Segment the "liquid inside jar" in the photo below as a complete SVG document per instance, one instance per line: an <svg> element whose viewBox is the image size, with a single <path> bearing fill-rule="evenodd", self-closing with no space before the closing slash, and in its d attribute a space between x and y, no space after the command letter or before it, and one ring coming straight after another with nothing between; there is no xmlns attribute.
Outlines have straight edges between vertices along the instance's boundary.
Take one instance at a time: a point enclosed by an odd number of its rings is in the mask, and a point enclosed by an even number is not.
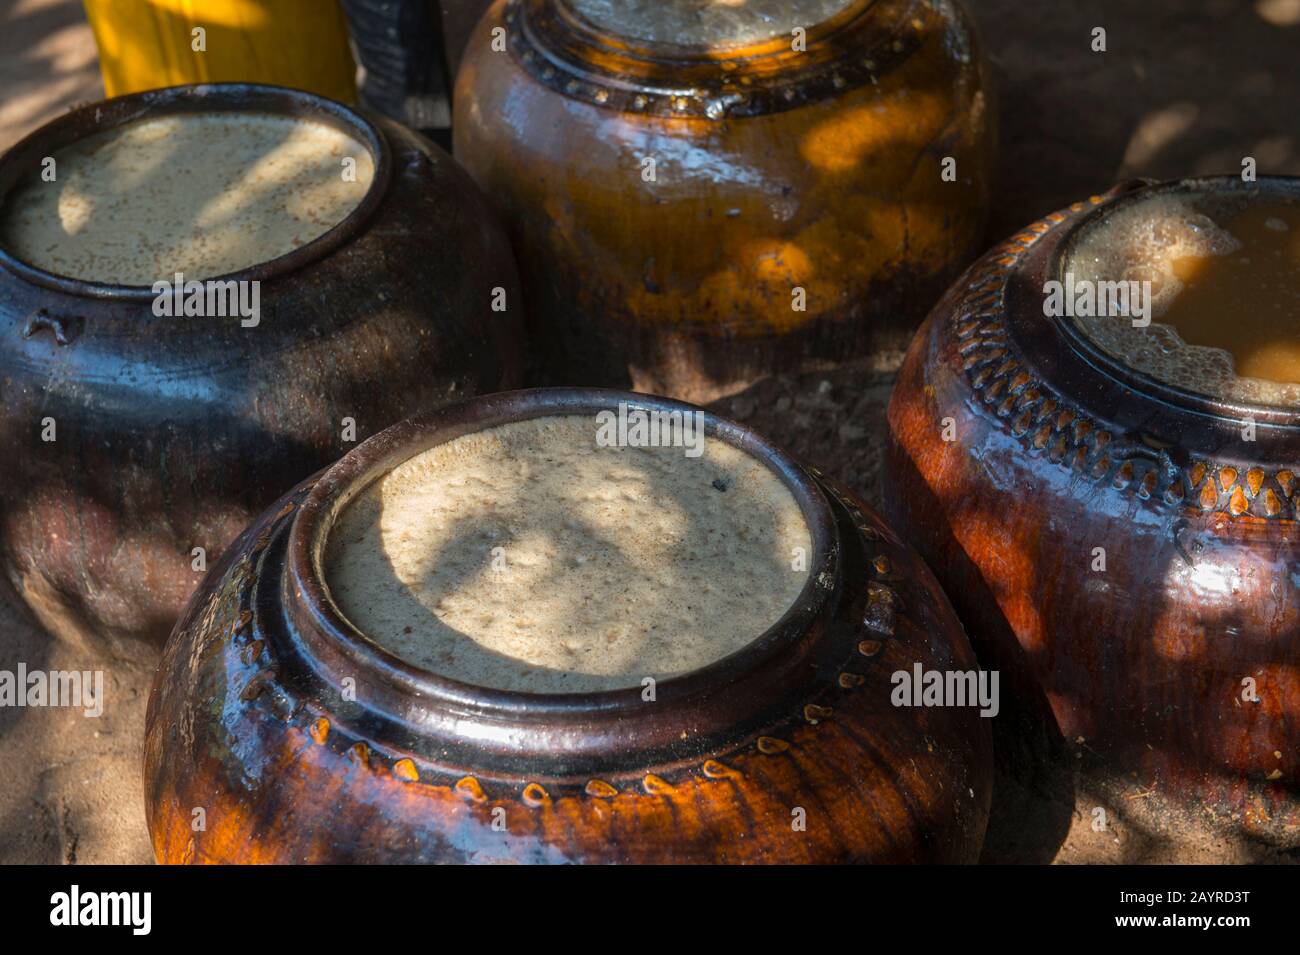
<svg viewBox="0 0 1300 955"><path fill-rule="evenodd" d="M807 28L822 23L862 0L566 0L572 10L597 27L616 36L647 42L695 47L734 46L764 42L778 36L791 36L795 27Z"/></svg>
<svg viewBox="0 0 1300 955"><path fill-rule="evenodd" d="M343 508L328 534L322 569L336 607L370 640L412 665L468 684L535 693L593 692L635 686L701 668L746 646L780 619L798 597L807 579L813 544L802 510L780 477L763 463L726 442L701 435L702 453L692 457L681 447L602 447L595 417L564 415L525 420L466 435L416 455L364 489Z"/></svg>
<svg viewBox="0 0 1300 955"><path fill-rule="evenodd" d="M1080 330L1114 358L1165 383L1216 398L1281 405L1300 405L1300 200L1279 192L1200 189L1156 195L1127 204L1082 232L1063 270L1072 273L1076 281L1150 282L1149 325L1137 328L1130 316L1075 317Z"/></svg>
<svg viewBox="0 0 1300 955"><path fill-rule="evenodd" d="M278 257L312 241L342 221L363 200L374 178L374 162L367 148L355 137L323 123L264 113L216 112L204 114L180 114L132 122L88 137L54 154L54 181L45 181L38 169L0 207L0 234L6 247L22 261L66 277L110 284L147 286L181 272L187 280L202 280L235 272Z"/></svg>

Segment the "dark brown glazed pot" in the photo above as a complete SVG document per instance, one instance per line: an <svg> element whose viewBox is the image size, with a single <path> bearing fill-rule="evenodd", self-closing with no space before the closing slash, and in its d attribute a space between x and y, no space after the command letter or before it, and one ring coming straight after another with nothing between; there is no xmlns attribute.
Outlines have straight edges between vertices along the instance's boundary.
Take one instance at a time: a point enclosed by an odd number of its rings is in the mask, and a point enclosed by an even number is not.
<svg viewBox="0 0 1300 955"><path fill-rule="evenodd" d="M1300 845L1300 594L1295 474L1300 463L1300 415L1278 407L1234 405L1163 384L1105 355L1068 320L1044 317L1044 282L1060 278L1063 251L1081 226L1143 197L1182 190L1300 190L1295 180L1262 177L1258 185L1225 178L1156 185L1132 183L1041 220L988 253L941 300L909 349L891 400L886 509L902 534L915 543L954 601L984 665L1001 669L1004 695L1018 705L1026 735L1043 726L1098 759L1093 779L1134 798L1155 796L1179 812L1167 823L1173 831L1231 831L1281 845ZM1242 440L1247 417L1258 423L1255 442ZM1104 548L1105 570L1097 570L1097 548Z"/></svg>
<svg viewBox="0 0 1300 955"><path fill-rule="evenodd" d="M665 399L615 392L557 389L484 396L397 424L292 491L251 526L199 589L165 650L148 708L144 769L147 815L157 858L163 862L654 862L975 861L982 841L991 792L991 744L987 722L972 708L896 709L890 701L892 671L925 668L969 670L974 658L947 601L919 558L861 503L741 426L706 413L706 434L736 445L771 466L795 496L813 532L809 582L791 610L751 644L707 667L658 683L656 702L643 702L640 687L591 694L537 695L467 686L410 666L367 641L335 608L321 577L321 551L333 515L363 486L420 450L485 427L548 414L593 414L623 401L647 409L692 410ZM354 702L340 692L347 677L356 681ZM206 829L193 830L194 809L204 809ZM806 832L792 825L798 808L806 811Z"/></svg>
<svg viewBox="0 0 1300 955"><path fill-rule="evenodd" d="M979 247L987 207L995 131L991 95L973 28L961 4L898 0L856 0L837 16L807 30L806 51L794 51L790 35L732 45L680 45L615 36L575 14L566 0L500 0L484 17L469 42L457 81L453 151L499 208L520 259L530 321L553 383L609 385L708 402L770 372L814 367L880 348L903 348L926 310ZM944 157L956 160L956 181L943 181Z"/></svg>
<svg viewBox="0 0 1300 955"><path fill-rule="evenodd" d="M40 170L40 159L88 134L139 118L216 109L268 111L316 119L355 134L375 158L375 182L357 209L336 227L293 252L226 278L261 281L261 324L245 329L238 318L155 317L151 288L102 285L60 277L25 264L0 247L0 470L0 543L5 573L45 627L60 636L107 645L116 654L135 654L135 637L161 644L202 574L193 568L192 548L203 547L210 562L279 493L348 450L344 418L353 419L358 440L412 413L455 398L515 384L522 329L515 312L492 312L493 288L506 288L508 305L518 301L516 272L506 238L468 176L437 148L405 128L305 93L269 87L224 84L175 88L117 98L73 111L36 131L0 158L0 197ZM42 441L43 420L54 419L56 441Z"/></svg>

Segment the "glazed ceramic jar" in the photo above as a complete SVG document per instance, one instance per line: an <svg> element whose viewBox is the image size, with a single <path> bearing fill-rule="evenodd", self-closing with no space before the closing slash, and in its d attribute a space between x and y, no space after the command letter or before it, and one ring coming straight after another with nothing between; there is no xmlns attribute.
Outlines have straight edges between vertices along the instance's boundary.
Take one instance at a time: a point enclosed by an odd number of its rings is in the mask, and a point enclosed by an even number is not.
<svg viewBox="0 0 1300 955"><path fill-rule="evenodd" d="M971 672L974 658L946 599L918 557L858 500L739 425L674 401L619 392L555 389L485 396L414 418L380 434L286 495L255 521L207 578L166 647L148 708L144 773L148 819L157 858L164 862L653 862L974 861L980 849L991 793L991 734L976 708L893 705L898 671ZM725 594L763 604L772 594L710 559L695 567L697 584L654 596L645 567L609 580L632 549L657 540L673 551L698 528L671 521L678 509L784 497L805 543L798 584L767 627L722 650L668 667L656 653L630 668L666 666L662 679L591 684L650 612L687 608L682 629L695 628ZM604 414L701 416L708 453L674 460L701 489L664 500L635 534L598 521L605 559L586 561L569 547L532 547L602 512L611 520L645 502L638 487L659 480L629 456L603 466L605 479L552 482L557 459L589 468L600 417ZM558 419L588 436L537 459L509 459L487 476L472 469L510 428L552 428ZM562 625L575 663L547 665L497 638L516 623L528 631ZM413 566L407 586L438 576L448 586L430 593L415 618L395 614L380 583ZM610 602L581 602L551 620L545 609L571 573L590 573ZM453 520L431 558L413 565L396 554L450 514ZM519 575L481 588L471 613L457 615L496 555ZM420 500L417 522L401 518L401 492L422 479L438 492ZM766 535L722 539L727 557L773 544ZM435 628L451 645L409 647L412 625ZM382 546L349 516L364 503L382 534ZM714 458L738 461L735 480L696 469ZM376 570L347 578L336 548ZM512 589L523 578L543 581L530 597ZM519 479L535 490L518 500L505 489ZM491 675L468 683L469 668L486 662ZM568 690L530 680L582 679ZM563 487L564 508L540 489ZM731 517L762 523L746 506ZM536 526L550 508L554 526ZM448 477L441 466L475 474Z"/></svg>
<svg viewBox="0 0 1300 955"><path fill-rule="evenodd" d="M822 0L738 5L681 0L651 4L612 4L594 0L503 0L492 7L469 42L457 82L453 151L500 209L520 259L529 312L553 383L613 385L705 402L738 389L767 372L807 368L882 348L903 347L928 308L978 247L987 206L994 128L990 93L973 27L959 3L916 0Z"/></svg>
<svg viewBox="0 0 1300 955"><path fill-rule="evenodd" d="M887 507L901 533L913 540L952 598L984 664L1002 670L1004 691L1029 722L1040 720L1078 748L1094 780L1127 801L1138 797L1173 808L1164 823L1176 830L1222 829L1283 845L1300 845L1300 590L1297 585L1296 469L1300 461L1300 375L1260 359L1296 348L1294 236L1300 234L1300 187L1294 179L1225 177L1158 184L1132 183L1037 222L986 255L945 295L913 342L891 398ZM1085 293L1089 277L1122 280L1135 296L1147 281L1146 313L1099 315ZM1239 375L1238 371L1281 368L1273 381Z"/></svg>
<svg viewBox="0 0 1300 955"><path fill-rule="evenodd" d="M218 85L175 88L114 99L71 112L36 131L0 158L0 212L26 196L0 252L0 420L0 550L6 575L45 627L58 635L108 646L117 654L138 653L137 638L161 644L206 567L254 516L291 485L406 414L458 397L512 385L520 358L518 312L493 310L494 300L518 304L517 278L508 243L469 177L444 154L408 130L312 95L270 87ZM293 193L285 202L303 202L304 227L320 232L287 237L294 248L220 276L259 299L258 317L184 315L138 275L155 264L169 281L173 268L133 258L118 229L77 247L86 276L59 274L30 260L57 262L61 241L73 242L105 193L79 194L75 161L64 156L91 136L119 129L157 133L160 122L225 115L300 120L355 144L360 155L345 157L268 151L248 181L249 189L269 191L319 157L329 178L343 174L343 158L362 159L373 179L341 221L324 230L315 193ZM118 216L143 207L162 217L145 236L178 228L157 210L168 179L194 185L193 206L175 214L195 217L191 248L212 252L211 236L234 234L234 253L243 254L261 234L257 220L229 229L230 195L197 195L204 170L134 165L139 156L123 154L113 170L127 184ZM115 284L116 270L128 270L137 284ZM212 144L214 158L235 146L223 139ZM44 187L64 192L41 207ZM214 278L189 268L186 281Z"/></svg>

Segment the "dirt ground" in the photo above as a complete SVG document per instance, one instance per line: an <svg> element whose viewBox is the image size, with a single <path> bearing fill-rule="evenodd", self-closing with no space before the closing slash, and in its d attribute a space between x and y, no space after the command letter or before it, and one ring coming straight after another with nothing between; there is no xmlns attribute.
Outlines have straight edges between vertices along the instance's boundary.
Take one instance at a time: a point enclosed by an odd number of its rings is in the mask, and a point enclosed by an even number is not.
<svg viewBox="0 0 1300 955"><path fill-rule="evenodd" d="M1300 0L1096 0L971 0L994 70L1000 100L1002 153L989 239L994 241L1043 214L1130 176L1172 177L1239 170L1242 156L1255 156L1260 172L1300 174L1295 98L1300 89ZM150 670L110 660L87 660L36 630L7 593L0 595L0 669L104 669L107 687L105 715L93 720L67 709L0 709L0 761L7 775L0 787L0 862L142 862L151 859L142 808L139 756ZM1135 862L1290 861L1295 858L1210 835L1192 844L1171 843L1160 831L1161 809L1137 787L1121 781L1101 792L1080 791L1076 781L1088 754L1070 751L1025 779L1007 755L1000 759L993 820L984 859L990 862ZM878 498L884 412L898 355L881 355L864 364L828 373L769 380L716 405L717 410L752 424L863 493L869 502ZM93 43L77 0L0 0L0 149L74 103L102 96ZM1106 28L1107 53L1091 50L1093 27ZM1096 807L1106 808L1107 830L1095 833L1091 825Z"/></svg>

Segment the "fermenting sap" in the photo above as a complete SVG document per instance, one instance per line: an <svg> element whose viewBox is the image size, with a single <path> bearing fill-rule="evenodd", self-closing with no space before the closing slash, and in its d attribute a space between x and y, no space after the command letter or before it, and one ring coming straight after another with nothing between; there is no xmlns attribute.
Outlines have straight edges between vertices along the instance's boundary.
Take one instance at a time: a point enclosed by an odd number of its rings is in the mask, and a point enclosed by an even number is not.
<svg viewBox="0 0 1300 955"><path fill-rule="evenodd" d="M346 618L375 643L417 667L473 685L541 693L610 690L695 670L739 650L769 628L796 601L808 577L812 543L801 509L779 476L756 458L717 438L706 438L703 455L691 458L679 447L601 447L592 416L554 416L515 422L457 438L415 455L364 489L341 511L328 535L324 570L331 596Z"/></svg>
<svg viewBox="0 0 1300 955"><path fill-rule="evenodd" d="M262 113L218 112L206 114L180 114L130 123L92 135L56 153L53 182L34 170L29 182L6 201L0 231L7 248L23 261L63 276L102 283L139 286L170 279L178 272L195 281L225 275L278 257L315 239L343 220L365 196L375 175L372 155L357 138L324 123Z"/></svg>

